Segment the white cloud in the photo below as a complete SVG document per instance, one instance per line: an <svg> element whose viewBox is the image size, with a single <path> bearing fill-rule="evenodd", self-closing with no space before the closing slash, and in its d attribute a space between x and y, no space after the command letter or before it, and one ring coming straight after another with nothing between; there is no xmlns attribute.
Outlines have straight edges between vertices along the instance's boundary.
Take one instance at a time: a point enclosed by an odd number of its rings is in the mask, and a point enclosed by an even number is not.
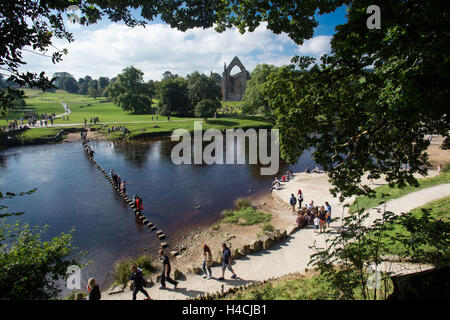
<svg viewBox="0 0 450 320"><path fill-rule="evenodd" d="M59 48L67 48L69 52L60 63L52 64L50 59L30 53L24 51L24 58L28 63L21 70L38 72L45 70L49 75L57 71L66 71L72 74L77 78L89 75L95 78L102 76L114 77L127 66L132 65L142 70L146 80L150 79L159 80L163 72L167 70L184 76L196 70L209 74L210 70L222 74L224 62L229 63L234 56L238 56L250 72L258 63L268 63L277 65L288 64L298 47L285 34L277 35L266 29L266 25L262 25L251 33L240 34L237 29L231 29L219 34L213 29L193 29L183 32L171 28L164 24L154 24L143 27L130 28L124 25L111 23L102 28L94 29L81 28L75 35L75 41L69 44L61 40L55 40L55 46ZM317 50L321 51L323 47L321 40L319 45L313 40L306 51Z"/></svg>
<svg viewBox="0 0 450 320"><path fill-rule="evenodd" d="M319 57L326 53L329 53L331 50L331 46L330 42L331 40L331 36L323 35L321 35L305 41L302 46L300 46L298 50L300 54L304 55L308 55L316 57Z"/></svg>

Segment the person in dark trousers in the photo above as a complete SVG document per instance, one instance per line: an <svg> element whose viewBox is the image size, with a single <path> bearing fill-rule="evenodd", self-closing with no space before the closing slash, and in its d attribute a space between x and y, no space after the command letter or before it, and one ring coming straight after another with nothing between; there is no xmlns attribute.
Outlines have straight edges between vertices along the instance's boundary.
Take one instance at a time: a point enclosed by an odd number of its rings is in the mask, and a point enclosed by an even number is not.
<svg viewBox="0 0 450 320"><path fill-rule="evenodd" d="M236 278L236 275L234 271L231 266L232 261L231 256L231 252L230 250L224 242L222 245L222 276L218 279L220 280L224 280L224 277L225 269L228 268L228 270L232 272L232 276L231 277L232 279Z"/></svg>
<svg viewBox="0 0 450 320"><path fill-rule="evenodd" d="M171 270L170 262L168 256L163 252L165 251L161 249L159 252L160 259L163 265L163 268L161 276L161 285L158 289L164 289L166 288L165 283L166 280L170 283L174 285L174 289L176 289L178 284L178 282L170 278L170 274Z"/></svg>
<svg viewBox="0 0 450 320"><path fill-rule="evenodd" d="M296 196L295 198L294 194L291 194L290 203L292 209L292 213L295 214L296 212L295 208L297 201Z"/></svg>
<svg viewBox="0 0 450 320"><path fill-rule="evenodd" d="M129 283L130 283L134 282L133 299L134 300L136 300L137 293L140 291L141 292L146 296L145 300L151 300L150 296L149 295L145 289L144 290L145 281L143 277L142 270L135 265L134 264L131 268L132 274L131 274Z"/></svg>
<svg viewBox="0 0 450 320"><path fill-rule="evenodd" d="M101 298L101 293L99 287L94 278L89 278L91 279L88 279L87 289L89 293L89 300L100 300Z"/></svg>

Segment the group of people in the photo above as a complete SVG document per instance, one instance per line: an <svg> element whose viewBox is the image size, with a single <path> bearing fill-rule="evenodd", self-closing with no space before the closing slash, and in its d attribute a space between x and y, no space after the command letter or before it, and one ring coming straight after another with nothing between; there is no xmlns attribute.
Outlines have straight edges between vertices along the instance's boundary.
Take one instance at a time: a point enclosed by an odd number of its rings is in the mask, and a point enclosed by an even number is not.
<svg viewBox="0 0 450 320"><path fill-rule="evenodd" d="M131 266L131 273L129 284L134 283L134 287L132 299L136 300L137 293L140 292L146 297L145 300L151 300L151 299L147 291L145 290L146 282L143 276L142 269L135 265ZM166 282L168 282L174 286L174 289L177 289L178 281L171 279L171 267L169 258L162 248L159 252L160 261L162 262L162 271L160 279L160 285L159 289L166 289ZM203 276L204 279L212 279L212 272L211 268L213 261L212 253L210 247L206 244L202 244L202 259L203 257L202 269L204 273ZM235 279L237 276L232 267L231 268L232 261L230 248L224 243L222 245L222 275L217 280L224 280L225 270L228 269L232 274L231 278Z"/></svg>
<svg viewBox="0 0 450 320"><path fill-rule="evenodd" d="M115 173L113 169L112 170L111 168L110 175L113 180L114 184L118 187L119 187L122 192L126 193L126 187L127 181L124 180L122 181L121 177ZM137 197L138 199L137 195L134 195L133 199L135 203L137 203L136 202L135 198ZM136 207L138 208L137 204Z"/></svg>
<svg viewBox="0 0 450 320"><path fill-rule="evenodd" d="M320 233L325 232L330 228L331 218L331 208L330 204L326 201L324 205L320 206L315 206L313 199L309 204L302 207L303 197L303 193L299 188L297 195L291 194L290 203L292 210L293 214L297 214L296 224L301 228L306 226L310 224L314 224L315 232L319 231ZM296 208L297 203L298 207Z"/></svg>
<svg viewBox="0 0 450 320"><path fill-rule="evenodd" d="M108 134L112 132L116 132L118 131L124 133L126 133L124 134L131 132L126 127L120 126L112 126L112 127L107 129Z"/></svg>
<svg viewBox="0 0 450 320"><path fill-rule="evenodd" d="M92 118L91 116L90 120L90 124L93 124L91 123L97 124L98 121L99 123L99 117L96 117ZM84 125L87 125L87 120L88 119L84 118Z"/></svg>
<svg viewBox="0 0 450 320"><path fill-rule="evenodd" d="M291 179L293 178L293 172L290 170L288 170L285 175L281 176L281 179L279 179L277 175L277 177L274 178L276 179L272 182L272 186L270 190L271 191L275 189L275 190L279 190L282 182L287 182Z"/></svg>
<svg viewBox="0 0 450 320"><path fill-rule="evenodd" d="M321 172L319 166L316 164L315 168L311 171L309 166L306 167L305 172L306 173L319 173Z"/></svg>

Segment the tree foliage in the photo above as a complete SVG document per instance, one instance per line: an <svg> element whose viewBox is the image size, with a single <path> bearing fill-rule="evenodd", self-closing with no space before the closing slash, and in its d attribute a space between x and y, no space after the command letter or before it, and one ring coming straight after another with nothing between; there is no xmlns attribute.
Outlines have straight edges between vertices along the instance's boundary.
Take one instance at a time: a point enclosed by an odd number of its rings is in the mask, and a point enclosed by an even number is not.
<svg viewBox="0 0 450 320"><path fill-rule="evenodd" d="M75 255L76 251L72 244L72 238L73 230L67 234L62 233L59 237L55 237L50 240L43 241L42 237L48 226L42 228L34 227L18 222L9 223L7 219L24 214L24 212L9 212L5 205L1 205L0 224L0 296L2 300L32 300L57 298L61 291L57 281L67 279L67 268L71 265L80 265L79 261L83 253L78 256ZM36 189L17 194L9 192L5 194L0 192L0 200L10 199L34 193Z"/></svg>
<svg viewBox="0 0 450 320"><path fill-rule="evenodd" d="M159 88L160 93L159 98L158 111L163 115L186 116L193 116L193 109L189 99L188 90L188 84L185 78L179 77L175 78L168 78L161 81Z"/></svg>
<svg viewBox="0 0 450 320"><path fill-rule="evenodd" d="M188 86L187 85L189 99L192 106L196 106L201 100L218 100L221 96L221 88L213 78L209 77L204 74L200 74L197 70L187 76L187 80Z"/></svg>
<svg viewBox="0 0 450 320"><path fill-rule="evenodd" d="M334 185L333 192L339 192L344 196L368 193L370 189L361 185L361 176L368 171L374 179L384 174L388 182L402 186L408 183L416 186L415 173L425 174L428 161L425 151L430 144L426 138L431 134L441 134L449 141L449 122L448 103L450 98L448 85L450 61L446 58L449 54L448 28L444 27L448 14L440 5L415 1L387 1L382 3L383 21L382 29L372 31L364 26L368 17L365 11L369 1L354 1L348 10L348 22L337 27L332 42L332 54L322 58L319 64L308 58L294 58L292 68L281 68L269 81L265 93L270 99L270 106L275 109L280 136L282 157L291 162L295 162L304 150L314 149L314 158L329 174ZM366 71L373 66L373 72ZM428 20L433 15L433 21Z"/></svg>
<svg viewBox="0 0 450 320"><path fill-rule="evenodd" d="M277 69L274 65L260 64L255 67L255 69L251 72L251 76L247 83L245 91L243 98L242 111L247 114L254 114L261 113L267 116L272 116L272 111L269 107L270 96L265 96L263 90L263 86L267 81L268 76L272 73Z"/></svg>
<svg viewBox="0 0 450 320"><path fill-rule="evenodd" d="M217 99L213 100L209 99L204 99L200 101L199 101L195 107L194 111L196 117L200 117L204 118L206 123L208 117L212 117L221 106L220 101Z"/></svg>
<svg viewBox="0 0 450 320"><path fill-rule="evenodd" d="M147 83L144 82L143 77L143 72L131 66L124 69L122 73L117 76L117 80L109 85L107 89L108 96L112 99L115 104L126 111L131 111L135 113L150 113L151 111L152 99L154 95L154 88Z"/></svg>

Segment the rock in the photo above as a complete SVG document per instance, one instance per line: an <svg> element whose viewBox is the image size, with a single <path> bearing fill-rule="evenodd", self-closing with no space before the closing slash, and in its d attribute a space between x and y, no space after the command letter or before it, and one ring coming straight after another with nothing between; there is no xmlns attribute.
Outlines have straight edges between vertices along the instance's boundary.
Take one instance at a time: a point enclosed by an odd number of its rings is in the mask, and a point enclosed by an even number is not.
<svg viewBox="0 0 450 320"><path fill-rule="evenodd" d="M275 230L273 233L275 237L274 241L275 240L277 243L281 238L281 232L279 230Z"/></svg>
<svg viewBox="0 0 450 320"><path fill-rule="evenodd" d="M165 238L167 236L163 233L159 234L158 233L158 237L160 240Z"/></svg>
<svg viewBox="0 0 450 320"><path fill-rule="evenodd" d="M153 279L152 281L151 277L144 277L145 282L146 280L146 286L144 287L148 288L152 287L154 284Z"/></svg>
<svg viewBox="0 0 450 320"><path fill-rule="evenodd" d="M178 269L175 269L173 275L173 279L175 280L180 279L180 278L182 274Z"/></svg>
<svg viewBox="0 0 450 320"><path fill-rule="evenodd" d="M252 244L251 243L250 247L253 252L255 252L259 251L263 249L263 244L261 240L257 240Z"/></svg>
<svg viewBox="0 0 450 320"><path fill-rule="evenodd" d="M195 265L191 265L188 269L188 273L195 274L200 274L202 273L202 269L199 267Z"/></svg>
<svg viewBox="0 0 450 320"><path fill-rule="evenodd" d="M161 242L160 244L161 248L167 248L168 244L165 242Z"/></svg>
<svg viewBox="0 0 450 320"><path fill-rule="evenodd" d="M269 238L273 240L271 241L276 241L276 237L274 233L269 231L265 231L264 233L269 237L271 237Z"/></svg>
<svg viewBox="0 0 450 320"><path fill-rule="evenodd" d="M243 256L244 256L240 250L236 248L237 249L233 249L232 252L232 257L233 259L237 259Z"/></svg>
<svg viewBox="0 0 450 320"><path fill-rule="evenodd" d="M237 237L233 235L230 235L226 238L225 242L228 242Z"/></svg>
<svg viewBox="0 0 450 320"><path fill-rule="evenodd" d="M80 292L79 292L75 294L75 296L74 300L83 300L83 294Z"/></svg>
<svg viewBox="0 0 450 320"><path fill-rule="evenodd" d="M281 239L283 239L287 237L287 233L286 230L282 230L284 231L281 231Z"/></svg>
<svg viewBox="0 0 450 320"><path fill-rule="evenodd" d="M174 250L175 251L170 251L170 255L174 256L174 257L179 255L179 252Z"/></svg>
<svg viewBox="0 0 450 320"><path fill-rule="evenodd" d="M244 255L248 255L251 251L250 249L250 245L247 244L243 246L241 250Z"/></svg>
<svg viewBox="0 0 450 320"><path fill-rule="evenodd" d="M287 236L288 235L290 235L299 230L299 226L298 228L297 224L291 224L293 225L289 225L286 229Z"/></svg>

